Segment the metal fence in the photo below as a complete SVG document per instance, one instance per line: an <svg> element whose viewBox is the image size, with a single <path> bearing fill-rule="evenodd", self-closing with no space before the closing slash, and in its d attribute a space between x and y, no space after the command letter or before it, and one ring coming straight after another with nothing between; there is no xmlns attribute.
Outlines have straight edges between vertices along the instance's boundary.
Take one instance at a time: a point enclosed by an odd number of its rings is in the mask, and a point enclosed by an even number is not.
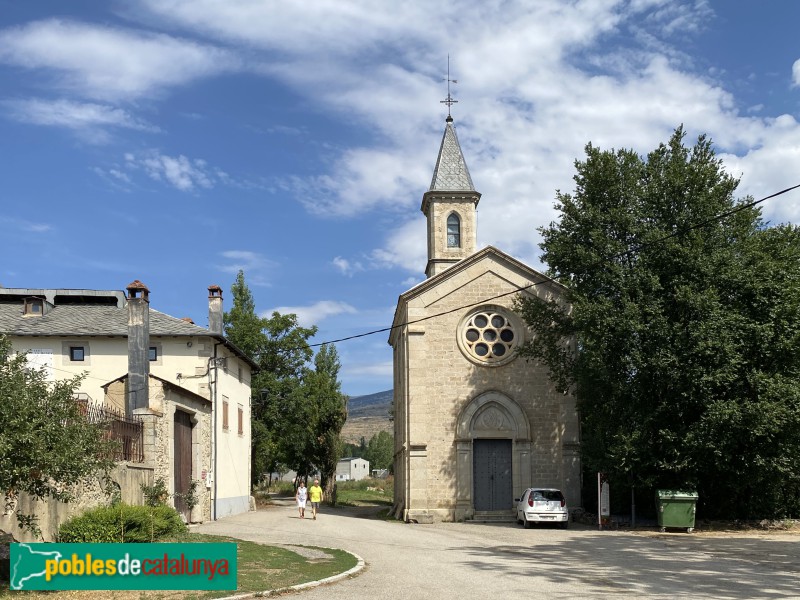
<svg viewBox="0 0 800 600"><path fill-rule="evenodd" d="M113 457L115 461L144 462L144 451L143 434L144 426L142 420L136 416L126 416L124 412L113 407L100 405L90 402L90 398L84 394L79 394L76 399L81 411L90 423L101 425L104 432L104 438L117 441Z"/></svg>

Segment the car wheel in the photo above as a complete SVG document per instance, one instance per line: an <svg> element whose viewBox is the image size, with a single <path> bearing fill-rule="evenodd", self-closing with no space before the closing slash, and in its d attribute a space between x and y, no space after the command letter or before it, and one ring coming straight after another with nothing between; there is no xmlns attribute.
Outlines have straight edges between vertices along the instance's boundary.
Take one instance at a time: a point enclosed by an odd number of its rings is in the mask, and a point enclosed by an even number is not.
<svg viewBox="0 0 800 600"><path fill-rule="evenodd" d="M568 529L568 521L565 521L561 523L561 528L565 530Z"/></svg>
<svg viewBox="0 0 800 600"><path fill-rule="evenodd" d="M523 527L526 529L530 529L532 525L532 523L531 522L526 519L528 518L523 517Z"/></svg>

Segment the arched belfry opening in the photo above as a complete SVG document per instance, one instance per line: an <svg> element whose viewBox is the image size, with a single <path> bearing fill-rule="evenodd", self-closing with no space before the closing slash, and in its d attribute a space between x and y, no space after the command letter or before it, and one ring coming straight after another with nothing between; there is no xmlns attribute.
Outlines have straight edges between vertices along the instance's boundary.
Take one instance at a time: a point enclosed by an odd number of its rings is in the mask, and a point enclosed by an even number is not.
<svg viewBox="0 0 800 600"><path fill-rule="evenodd" d="M531 474L531 428L526 414L514 400L499 391L488 391L473 398L462 411L457 421L456 442L457 463L456 476L456 504L455 519L472 518L476 513L507 513L514 508L514 500L528 484L526 478Z"/></svg>
<svg viewBox="0 0 800 600"><path fill-rule="evenodd" d="M447 248L461 248L461 222L457 213L453 212L447 217Z"/></svg>

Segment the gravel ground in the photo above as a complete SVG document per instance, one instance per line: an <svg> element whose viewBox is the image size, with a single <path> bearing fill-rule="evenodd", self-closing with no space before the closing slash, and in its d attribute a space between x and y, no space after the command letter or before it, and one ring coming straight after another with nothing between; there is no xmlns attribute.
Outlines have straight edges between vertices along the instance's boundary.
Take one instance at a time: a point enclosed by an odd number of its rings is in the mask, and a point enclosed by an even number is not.
<svg viewBox="0 0 800 600"><path fill-rule="evenodd" d="M566 531L551 529L525 530L513 524L442 523L430 525L415 525L365 518L365 509L323 508L317 520L299 519L293 501L279 501L276 505L250 513L198 526L195 531L282 545L304 545L342 548L363 557L368 565L360 574L343 581L302 592L303 598L332 600L357 598L376 599L453 597L458 600L535 595L549 600L573 598L800 598L800 537L783 533L757 533L699 534L615 531L598 533L593 527L577 525Z"/></svg>

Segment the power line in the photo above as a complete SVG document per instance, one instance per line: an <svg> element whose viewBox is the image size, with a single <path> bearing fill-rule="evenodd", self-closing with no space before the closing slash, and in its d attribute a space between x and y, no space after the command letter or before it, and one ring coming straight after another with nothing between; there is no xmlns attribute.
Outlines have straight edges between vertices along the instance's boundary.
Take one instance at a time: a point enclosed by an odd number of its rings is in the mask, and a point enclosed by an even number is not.
<svg viewBox="0 0 800 600"><path fill-rule="evenodd" d="M344 337L287 349L286 351L292 351L349 341L392 330L436 318L476 306L548 283L562 284L553 277L541 274L543 280L520 287L516 287L510 291L451 309L416 319L382 328ZM610 260L617 259L641 250L649 246L655 245L723 220L737 213L754 207L768 200L800 188L800 183L748 203L742 204L698 223L691 225L648 242L642 242L626 250L610 256L594 264L599 265ZM87 374L85 377L104 381L104 379ZM67 373L69 372L50 365L49 368Z"/></svg>
<svg viewBox="0 0 800 600"><path fill-rule="evenodd" d="M684 235L694 230L699 229L720 221L737 213L754 207L768 200L800 188L800 183L749 203L742 204L708 219L673 232L655 240L640 243L629 249L608 257L604 261L621 258L629 254L640 251L646 247L661 243L675 237ZM414 324L449 314L486 303L503 297L521 292L545 283L555 283L559 285L563 285L554 278L541 273L544 280L516 288L511 291L445 311L395 325L333 340L310 344L306 347L317 347L328 344L343 342L393 330L394 329ZM299 347L289 349L290 351L303 349ZM595 264L600 265L603 261L599 261Z"/></svg>

